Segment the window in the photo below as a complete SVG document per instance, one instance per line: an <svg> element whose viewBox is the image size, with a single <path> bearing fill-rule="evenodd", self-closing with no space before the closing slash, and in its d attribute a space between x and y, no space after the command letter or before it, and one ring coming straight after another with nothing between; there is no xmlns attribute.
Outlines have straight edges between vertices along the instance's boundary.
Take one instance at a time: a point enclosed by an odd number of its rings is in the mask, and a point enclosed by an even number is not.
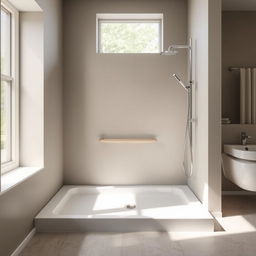
<svg viewBox="0 0 256 256"><path fill-rule="evenodd" d="M160 53L162 50L162 42L163 14L97 14L97 52L100 53Z"/></svg>
<svg viewBox="0 0 256 256"><path fill-rule="evenodd" d="M18 149L19 145L18 140L18 12L8 1L4 0L1 3L1 174L18 166Z"/></svg>

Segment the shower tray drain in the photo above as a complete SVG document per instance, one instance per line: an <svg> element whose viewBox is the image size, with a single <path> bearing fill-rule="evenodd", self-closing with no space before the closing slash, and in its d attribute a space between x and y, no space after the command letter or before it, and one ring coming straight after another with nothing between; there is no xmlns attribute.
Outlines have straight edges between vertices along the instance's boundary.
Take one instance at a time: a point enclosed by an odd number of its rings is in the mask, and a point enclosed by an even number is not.
<svg viewBox="0 0 256 256"><path fill-rule="evenodd" d="M125 206L125 208L130 209L135 209L136 207L135 203L134 205L129 204Z"/></svg>

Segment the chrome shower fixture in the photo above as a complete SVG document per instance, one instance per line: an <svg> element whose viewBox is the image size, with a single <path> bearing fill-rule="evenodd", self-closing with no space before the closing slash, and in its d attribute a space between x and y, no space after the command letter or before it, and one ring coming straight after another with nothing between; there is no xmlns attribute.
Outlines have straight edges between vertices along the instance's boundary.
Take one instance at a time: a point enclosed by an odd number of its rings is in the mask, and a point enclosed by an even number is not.
<svg viewBox="0 0 256 256"><path fill-rule="evenodd" d="M184 89L188 92L191 87L192 86L188 86L183 83L185 82L181 82L183 81L175 74L173 74L173 76Z"/></svg>
<svg viewBox="0 0 256 256"><path fill-rule="evenodd" d="M170 46L169 46L167 50L160 53L162 55L166 56L170 56L171 55L172 56L177 54L178 52L178 51Z"/></svg>
<svg viewBox="0 0 256 256"><path fill-rule="evenodd" d="M192 135L192 120L194 120L192 117L192 95L193 91L192 70L192 39L189 39L189 44L185 45L170 45L166 51L162 52L161 51L161 55L169 56L172 55L176 55L179 51L179 49L184 49L188 51L188 79L185 83L175 74L173 74L173 76L177 81L187 92L188 97L187 112L186 130L185 134L184 157L183 166L185 173L187 177L191 177L193 173L193 156ZM188 164L186 160L187 158L187 150L189 151L188 155L190 159L191 160Z"/></svg>
<svg viewBox="0 0 256 256"><path fill-rule="evenodd" d="M178 53L178 49L191 49L191 46L189 45L170 45L167 50L166 50L162 52L161 51L161 55L169 56L172 55L176 55Z"/></svg>

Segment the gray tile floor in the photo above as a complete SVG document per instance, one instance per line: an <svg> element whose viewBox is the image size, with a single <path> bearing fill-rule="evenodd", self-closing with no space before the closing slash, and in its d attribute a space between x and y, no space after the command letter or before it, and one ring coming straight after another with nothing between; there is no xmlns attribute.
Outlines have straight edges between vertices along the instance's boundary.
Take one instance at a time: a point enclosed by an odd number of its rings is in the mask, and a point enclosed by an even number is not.
<svg viewBox="0 0 256 256"><path fill-rule="evenodd" d="M159 233L155 232L131 233L65 233L51 234L53 233L36 234L21 254L21 256L118 256L256 256L256 196L223 196L223 218L217 219L225 231L210 233Z"/></svg>

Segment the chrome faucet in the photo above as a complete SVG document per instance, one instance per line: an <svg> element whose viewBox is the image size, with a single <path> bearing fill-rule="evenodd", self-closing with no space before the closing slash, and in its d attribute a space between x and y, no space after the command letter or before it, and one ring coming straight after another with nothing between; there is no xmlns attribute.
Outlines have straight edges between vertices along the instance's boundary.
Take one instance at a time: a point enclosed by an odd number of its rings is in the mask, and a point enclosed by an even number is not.
<svg viewBox="0 0 256 256"><path fill-rule="evenodd" d="M242 145L246 145L247 144L247 140L251 138L253 138L245 133L247 132L241 132L240 136L240 140Z"/></svg>

